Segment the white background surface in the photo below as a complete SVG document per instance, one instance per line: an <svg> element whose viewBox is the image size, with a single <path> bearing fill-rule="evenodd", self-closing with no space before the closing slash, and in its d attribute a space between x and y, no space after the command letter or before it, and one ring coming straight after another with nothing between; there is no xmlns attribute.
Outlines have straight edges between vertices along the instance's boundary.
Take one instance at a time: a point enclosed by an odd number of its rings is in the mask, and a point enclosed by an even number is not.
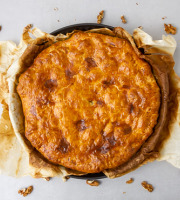
<svg viewBox="0 0 180 200"><path fill-rule="evenodd" d="M64 26L77 23L96 22L96 17L99 11L105 9L105 17L102 23L113 26L122 26L132 34L133 29L139 26L143 26L144 30L154 37L154 39L160 39L164 33L163 26L164 23L171 23L180 28L180 0L48 0L0 0L0 25L2 25L2 30L0 33L0 40L11 40L18 42L22 33L23 27L30 23L46 32L51 32ZM154 162L148 164L125 176L113 180L105 179L101 180L101 185L98 187L92 187L86 184L84 180L69 179L65 184L60 178L55 178L48 182L41 179L35 179L28 177L17 179L5 176L0 176L0 200L20 200L25 198L16 193L19 189L30 185L34 186L34 192L24 199L31 200L51 200L68 200L96 200L107 199L114 200L118 199L139 200L180 200L180 169L177 169L165 162ZM180 49L180 30L175 37L177 41L177 50L175 54L176 71L180 76L180 59L179 55ZM145 180L152 184L155 188L154 192L150 193L141 187L141 182ZM126 16L128 24L122 24L120 18L121 14ZM136 181L129 185L125 183L131 176ZM168 19L161 20L165 15ZM53 8L58 8L57 12Z"/></svg>

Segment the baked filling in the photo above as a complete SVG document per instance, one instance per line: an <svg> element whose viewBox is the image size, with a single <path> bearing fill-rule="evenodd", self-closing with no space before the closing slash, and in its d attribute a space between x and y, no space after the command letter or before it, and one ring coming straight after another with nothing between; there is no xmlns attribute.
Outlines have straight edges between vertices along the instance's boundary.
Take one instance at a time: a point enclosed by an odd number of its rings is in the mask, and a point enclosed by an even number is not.
<svg viewBox="0 0 180 200"><path fill-rule="evenodd" d="M138 57L128 40L96 33L76 32L69 39L55 43L40 53L34 61L33 65L30 67L20 76L17 90L22 102L25 119L25 134L27 138L36 149L45 157L50 161L78 171L89 173L94 173L113 168L125 163L139 150L149 136L153 133L153 129L156 124L159 115L160 101L160 90L152 73L150 65L146 62Z"/></svg>

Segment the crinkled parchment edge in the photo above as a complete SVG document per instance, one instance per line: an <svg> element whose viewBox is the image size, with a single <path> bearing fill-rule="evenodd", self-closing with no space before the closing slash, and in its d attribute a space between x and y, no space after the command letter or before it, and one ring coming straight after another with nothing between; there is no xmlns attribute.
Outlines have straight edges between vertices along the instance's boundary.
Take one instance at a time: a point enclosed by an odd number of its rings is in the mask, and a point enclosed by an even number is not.
<svg viewBox="0 0 180 200"><path fill-rule="evenodd" d="M180 79L174 70L174 68L171 68L169 74L169 83L170 89L169 87L170 94L169 92L168 112L166 125L163 131L164 131L164 135L166 136L163 140L160 147L160 156L158 157L158 161L165 160L170 163L174 166L178 168L180 168ZM144 31L137 29L134 32L134 38L138 48L143 48L145 54L150 55L158 54L160 53L165 56L167 54L172 57L174 53L176 48L176 43L175 39L171 36L170 35L164 36L163 34L162 39L163 40L159 40L153 41L152 37L144 32Z"/></svg>

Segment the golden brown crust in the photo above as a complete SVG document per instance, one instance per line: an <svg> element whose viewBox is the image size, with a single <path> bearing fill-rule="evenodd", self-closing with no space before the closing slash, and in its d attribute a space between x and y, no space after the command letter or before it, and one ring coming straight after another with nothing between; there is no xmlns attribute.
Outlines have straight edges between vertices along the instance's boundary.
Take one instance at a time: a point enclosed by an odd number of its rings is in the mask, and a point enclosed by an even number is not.
<svg viewBox="0 0 180 200"><path fill-rule="evenodd" d="M70 39L56 43L39 54L34 63L26 72L21 75L17 89L22 101L25 119L26 136L32 144L37 149L49 160L53 162L79 171L92 173L119 166L127 161L132 157L151 134L155 125L156 125L160 103L160 94L159 89L153 76L149 65L137 56L131 45L127 40L95 33L91 33L77 32L72 35Z"/></svg>

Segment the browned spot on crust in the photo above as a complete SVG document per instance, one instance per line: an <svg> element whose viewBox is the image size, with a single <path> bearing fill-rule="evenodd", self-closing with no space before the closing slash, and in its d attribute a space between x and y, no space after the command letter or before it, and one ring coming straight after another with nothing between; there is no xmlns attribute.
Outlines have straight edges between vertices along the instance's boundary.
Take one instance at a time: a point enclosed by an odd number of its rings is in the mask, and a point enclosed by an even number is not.
<svg viewBox="0 0 180 200"><path fill-rule="evenodd" d="M49 104L53 106L55 103L52 101L47 98L49 97L43 97L45 98L41 98L37 99L36 104L37 102L38 106L42 107L48 105Z"/></svg>
<svg viewBox="0 0 180 200"><path fill-rule="evenodd" d="M123 131L123 132L125 135L131 133L132 131L132 130L131 126L125 123L114 122L114 124L113 122L114 126L119 127L121 127Z"/></svg>
<svg viewBox="0 0 180 200"><path fill-rule="evenodd" d="M92 105L93 107L94 103L93 100L88 100L91 106Z"/></svg>
<svg viewBox="0 0 180 200"><path fill-rule="evenodd" d="M133 104L130 104L130 114L133 113L134 108Z"/></svg>
<svg viewBox="0 0 180 200"><path fill-rule="evenodd" d="M35 116L37 116L36 109L34 105L30 108L30 112Z"/></svg>
<svg viewBox="0 0 180 200"><path fill-rule="evenodd" d="M102 132L104 140L104 143L100 149L97 149L103 154L107 153L112 147L116 145L116 141L114 137L113 133L108 134L111 136L106 136L106 133L104 132Z"/></svg>
<svg viewBox="0 0 180 200"><path fill-rule="evenodd" d="M80 120L76 122L76 126L79 132L80 131L83 131L88 128L86 126L85 124L85 120Z"/></svg>
<svg viewBox="0 0 180 200"><path fill-rule="evenodd" d="M116 121L112 123L114 126L120 126L120 123Z"/></svg>
<svg viewBox="0 0 180 200"><path fill-rule="evenodd" d="M68 67L65 71L65 74L67 78L68 79L74 78L72 77L76 74L69 68Z"/></svg>
<svg viewBox="0 0 180 200"><path fill-rule="evenodd" d="M132 131L132 130L131 126L127 125L124 127L124 133L125 135L131 133Z"/></svg>
<svg viewBox="0 0 180 200"><path fill-rule="evenodd" d="M47 79L44 85L49 91L54 91L57 86L57 80L49 79L48 81Z"/></svg>
<svg viewBox="0 0 180 200"><path fill-rule="evenodd" d="M97 100L97 105L99 105L101 106L105 103L103 101L99 100Z"/></svg>
<svg viewBox="0 0 180 200"><path fill-rule="evenodd" d="M106 141L108 141L109 145L110 146L114 146L116 143L116 141L113 134L111 137L106 137Z"/></svg>
<svg viewBox="0 0 180 200"><path fill-rule="evenodd" d="M145 189L149 191L150 192L152 192L154 189L152 185L147 183L146 181L143 181L141 184L144 188Z"/></svg>
<svg viewBox="0 0 180 200"><path fill-rule="evenodd" d="M42 99L38 99L36 102L39 106L43 106L49 104L49 100L45 98L44 99L40 98Z"/></svg>
<svg viewBox="0 0 180 200"><path fill-rule="evenodd" d="M109 146L110 147L108 143L107 142L105 143L104 144L100 149L100 151L102 154L106 154L109 150Z"/></svg>
<svg viewBox="0 0 180 200"><path fill-rule="evenodd" d="M69 149L69 144L67 140L63 137L60 142L60 144L58 148L56 148L60 151L62 152L60 153L67 153Z"/></svg>
<svg viewBox="0 0 180 200"><path fill-rule="evenodd" d="M130 89L130 86L126 85L121 86L126 89Z"/></svg>
<svg viewBox="0 0 180 200"><path fill-rule="evenodd" d="M109 80L106 80L102 81L103 87L105 88L109 87L109 86L114 84L115 83L113 79Z"/></svg>
<svg viewBox="0 0 180 200"><path fill-rule="evenodd" d="M115 44L111 42L109 43L111 46L115 46Z"/></svg>
<svg viewBox="0 0 180 200"><path fill-rule="evenodd" d="M89 72L91 68L96 67L97 67L96 63L94 59L90 57L86 57L88 58L85 58L85 60L87 64L87 69Z"/></svg>

